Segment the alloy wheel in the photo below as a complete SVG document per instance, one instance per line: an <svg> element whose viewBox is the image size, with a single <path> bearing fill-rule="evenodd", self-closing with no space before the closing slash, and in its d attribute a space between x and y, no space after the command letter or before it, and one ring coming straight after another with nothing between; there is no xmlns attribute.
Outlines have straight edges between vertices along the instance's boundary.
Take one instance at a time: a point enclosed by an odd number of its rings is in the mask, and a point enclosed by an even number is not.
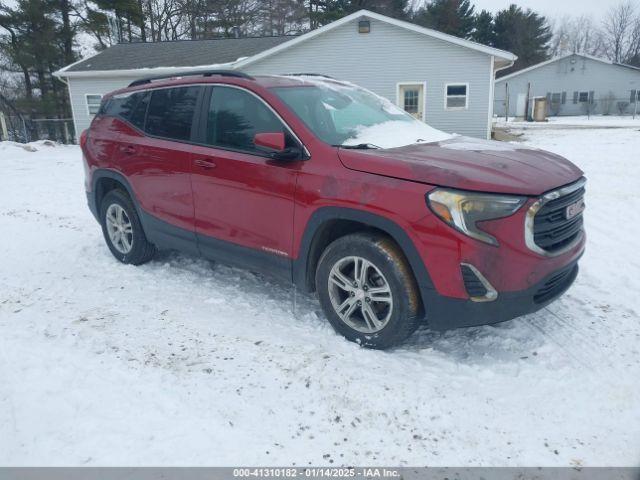
<svg viewBox="0 0 640 480"><path fill-rule="evenodd" d="M342 321L351 328L361 333L372 334L380 331L386 326L391 316L393 308L393 298L390 286L383 274L373 263L366 259L358 256L349 256L341 259L334 264L330 272L328 280L328 288L330 300L335 311Z"/></svg>
<svg viewBox="0 0 640 480"><path fill-rule="evenodd" d="M109 206L106 212L106 226L110 241L115 249L120 253L124 255L128 254L132 250L133 244L133 227L131 221L126 212L120 205L114 203Z"/></svg>

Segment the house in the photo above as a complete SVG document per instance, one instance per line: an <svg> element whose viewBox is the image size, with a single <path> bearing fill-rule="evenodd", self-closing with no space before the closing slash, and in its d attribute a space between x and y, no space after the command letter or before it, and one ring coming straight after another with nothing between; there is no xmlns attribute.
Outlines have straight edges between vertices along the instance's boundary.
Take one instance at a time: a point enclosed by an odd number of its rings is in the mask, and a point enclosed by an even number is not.
<svg viewBox="0 0 640 480"><path fill-rule="evenodd" d="M543 62L499 78L495 83L495 115L505 115L507 106L509 116L524 116L527 92L530 84L530 99L536 97L547 97L548 115L583 115L587 113L606 114L618 114L631 113L636 109L640 114L640 68L622 64L584 54L573 53Z"/></svg>
<svg viewBox="0 0 640 480"><path fill-rule="evenodd" d="M484 138L489 138L493 111L493 85L496 71L511 66L516 58L513 54L365 10L361 10L327 25L299 36L174 41L170 42L118 44L91 57L65 67L54 74L68 84L76 132L87 128L105 93L126 86L132 81L142 77L216 68L233 69L253 75L311 72L353 82L389 99L420 119L443 131Z"/></svg>

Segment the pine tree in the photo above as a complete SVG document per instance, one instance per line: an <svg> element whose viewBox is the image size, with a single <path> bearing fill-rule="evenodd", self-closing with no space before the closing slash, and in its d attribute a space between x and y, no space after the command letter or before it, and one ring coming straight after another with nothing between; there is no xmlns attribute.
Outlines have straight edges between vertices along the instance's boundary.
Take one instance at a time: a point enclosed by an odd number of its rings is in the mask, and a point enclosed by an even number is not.
<svg viewBox="0 0 640 480"><path fill-rule="evenodd" d="M116 36L118 42L131 42L141 38L141 32L145 29L143 27L145 20L141 4L136 0L93 0L98 9L94 11L94 19L97 20L109 21L104 15L99 15L100 11L105 12L111 12L114 18L117 31L112 33ZM104 29L103 25L98 29Z"/></svg>
<svg viewBox="0 0 640 480"><path fill-rule="evenodd" d="M501 11L496 14L494 22L494 47L512 52L518 56L516 63L509 69L501 71L501 75L530 66L548 59L548 44L552 36L551 30L545 17L538 14L529 9L524 11L519 7L512 4L509 8Z"/></svg>
<svg viewBox="0 0 640 480"><path fill-rule="evenodd" d="M417 24L449 34L463 38L470 38L474 27L474 7L469 0L433 0L414 14L413 21Z"/></svg>
<svg viewBox="0 0 640 480"><path fill-rule="evenodd" d="M407 17L409 0L308 0L308 6L310 25L312 29L332 22L357 11L363 9L372 11L395 18L403 19Z"/></svg>
<svg viewBox="0 0 640 480"><path fill-rule="evenodd" d="M474 41L485 45L492 46L494 42L494 28L493 17L491 13L483 9L480 13L475 16L474 23L474 29L471 37Z"/></svg>
<svg viewBox="0 0 640 480"><path fill-rule="evenodd" d="M18 0L13 8L0 5L0 51L6 58L10 70L22 72L24 90L14 93L15 105L22 113L33 119L40 118L69 118L70 112L67 91L63 84L52 75L57 70L75 59L73 48L75 29L70 16L70 5L58 0ZM56 132L62 125L49 122L46 125L50 138L61 137ZM34 123L28 127L33 131Z"/></svg>

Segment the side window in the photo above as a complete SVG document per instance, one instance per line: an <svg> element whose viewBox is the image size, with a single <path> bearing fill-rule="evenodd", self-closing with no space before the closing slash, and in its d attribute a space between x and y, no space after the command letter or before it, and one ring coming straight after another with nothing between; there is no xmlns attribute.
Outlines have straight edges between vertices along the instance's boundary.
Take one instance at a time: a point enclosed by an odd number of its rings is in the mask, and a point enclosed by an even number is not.
<svg viewBox="0 0 640 480"><path fill-rule="evenodd" d="M256 133L267 133L286 132L282 123L270 109L260 100L248 92L239 89L227 87L213 87L208 116L206 142L211 145L254 152L258 151L252 141Z"/></svg>
<svg viewBox="0 0 640 480"><path fill-rule="evenodd" d="M139 129L143 129L146 112L151 94L148 92L137 92L131 94L117 95L111 98L104 107L101 114L110 116L119 117L128 121Z"/></svg>
<svg viewBox="0 0 640 480"><path fill-rule="evenodd" d="M124 118L128 120L132 112L140 98L140 94L131 94L115 95L108 101L101 113L105 115Z"/></svg>
<svg viewBox="0 0 640 480"><path fill-rule="evenodd" d="M145 129L144 128L145 118L147 110L151 96L151 92L142 92L138 94L134 94L139 98L130 114L129 122L141 130Z"/></svg>
<svg viewBox="0 0 640 480"><path fill-rule="evenodd" d="M200 87L177 87L175 88L165 88L152 91L146 119L145 128L146 132L152 135L178 140L188 140L191 134L191 130L198 94Z"/></svg>

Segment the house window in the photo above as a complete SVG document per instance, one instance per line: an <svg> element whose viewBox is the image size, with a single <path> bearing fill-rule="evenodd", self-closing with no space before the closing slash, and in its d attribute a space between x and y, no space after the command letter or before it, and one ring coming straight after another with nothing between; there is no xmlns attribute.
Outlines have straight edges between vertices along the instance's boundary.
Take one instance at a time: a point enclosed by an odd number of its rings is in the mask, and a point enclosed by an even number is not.
<svg viewBox="0 0 640 480"><path fill-rule="evenodd" d="M585 91L586 92L579 92L578 97L578 102L581 103L587 103L589 100L589 93Z"/></svg>
<svg viewBox="0 0 640 480"><path fill-rule="evenodd" d="M447 84L445 87L445 109L451 110L462 109L466 109L468 106L468 84Z"/></svg>
<svg viewBox="0 0 640 480"><path fill-rule="evenodd" d="M404 107L405 111L411 114L417 113L419 109L419 90L415 89L404 89Z"/></svg>
<svg viewBox="0 0 640 480"><path fill-rule="evenodd" d="M102 95L94 94L87 94L86 97L87 110L89 115L94 115L98 113L101 103Z"/></svg>

